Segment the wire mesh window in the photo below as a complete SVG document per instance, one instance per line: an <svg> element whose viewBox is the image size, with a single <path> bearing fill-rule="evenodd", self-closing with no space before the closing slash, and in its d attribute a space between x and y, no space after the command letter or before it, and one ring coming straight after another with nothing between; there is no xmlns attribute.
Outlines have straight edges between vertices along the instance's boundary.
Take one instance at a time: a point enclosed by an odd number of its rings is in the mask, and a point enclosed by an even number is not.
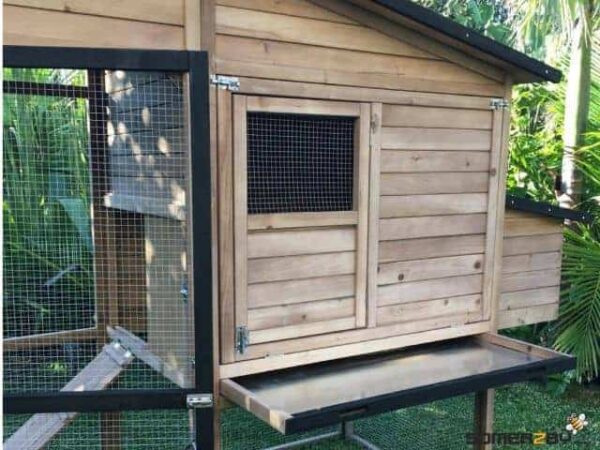
<svg viewBox="0 0 600 450"><path fill-rule="evenodd" d="M114 364L120 365L104 383L87 383L87 390L118 388L133 389L154 389L192 386L193 343L190 305L187 298L187 238L185 207L187 192L188 147L182 74L164 72L46 69L4 69L3 176L4 210L3 276L4 286L4 380L6 393L69 390L75 382L83 382ZM153 366L135 357L124 356L133 344L146 349L162 362ZM113 351L105 346L120 340L122 347Z"/></svg>
<svg viewBox="0 0 600 450"><path fill-rule="evenodd" d="M354 163L354 136L355 118L343 117L250 112L247 117L248 187L248 214L305 212L348 211L353 209Z"/></svg>

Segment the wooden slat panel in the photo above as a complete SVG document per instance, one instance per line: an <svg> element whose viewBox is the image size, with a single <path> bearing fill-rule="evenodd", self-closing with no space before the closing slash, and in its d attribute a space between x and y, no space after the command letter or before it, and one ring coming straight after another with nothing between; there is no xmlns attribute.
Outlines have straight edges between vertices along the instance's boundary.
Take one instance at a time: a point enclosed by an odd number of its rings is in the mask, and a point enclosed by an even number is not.
<svg viewBox="0 0 600 450"><path fill-rule="evenodd" d="M355 303L354 298L342 298L305 303L254 309L249 310L248 315L248 326L250 330L257 330L284 327L286 326L312 322L316 322L353 316L354 315Z"/></svg>
<svg viewBox="0 0 600 450"><path fill-rule="evenodd" d="M443 215L462 214L485 213L487 209L487 195L483 193L475 193L473 194L449 194L427 195L393 196L382 196L379 201L380 205L380 211L379 215L381 218L410 217Z"/></svg>
<svg viewBox="0 0 600 450"><path fill-rule="evenodd" d="M500 297L500 310L510 310L527 308L545 304L558 303L560 298L560 286L553 286L551 287L502 293Z"/></svg>
<svg viewBox="0 0 600 450"><path fill-rule="evenodd" d="M354 228L341 228L321 230L280 231L264 233L260 232L250 233L248 236L248 258L255 258L323 253L351 251L356 250L356 232Z"/></svg>
<svg viewBox="0 0 600 450"><path fill-rule="evenodd" d="M385 104L383 108L383 126L388 127L423 127L424 124L431 128L447 128L480 129L487 130L491 129L491 112L488 110L474 110L447 108L438 108Z"/></svg>
<svg viewBox="0 0 600 450"><path fill-rule="evenodd" d="M468 70L474 71L502 83L505 79L505 73L500 69L468 55L464 52L443 43L443 37L438 41L427 36L428 32L422 34L422 27L415 27L415 22L407 19L406 26L399 26L396 19L388 20L384 18L394 14L390 9L383 6L378 7L368 0L355 0L350 3L343 0L311 0L312 2L335 12L351 18L371 28L376 29L389 36L410 43L414 46L453 62Z"/></svg>
<svg viewBox="0 0 600 450"><path fill-rule="evenodd" d="M537 235L543 235L560 232L562 228L562 221L550 218L515 215L506 215L504 228L506 237L530 236Z"/></svg>
<svg viewBox="0 0 600 450"><path fill-rule="evenodd" d="M459 236L436 238L428 238L407 240L385 241L379 243L379 259L380 263L396 261L404 261L425 258L471 254L478 254L484 251L485 235L469 235L467 236Z"/></svg>
<svg viewBox="0 0 600 450"><path fill-rule="evenodd" d="M218 5L242 8L246 8L259 11L271 12L279 14L317 19L332 22L338 22L343 23L356 24L356 22L346 17L329 11L323 8L317 6L311 2L304 0L252 0L251 4L248 0L216 0Z"/></svg>
<svg viewBox="0 0 600 450"><path fill-rule="evenodd" d="M482 272L483 255L472 255L456 256L387 263L379 265L378 276L378 284L381 285L397 283L400 281L407 282L456 276L476 274Z"/></svg>
<svg viewBox="0 0 600 450"><path fill-rule="evenodd" d="M474 318L481 308L481 294L453 297L428 301L409 303L382 307L377 309L377 324L381 326L396 323L429 319L442 316L450 316L463 313L468 318L470 313Z"/></svg>
<svg viewBox="0 0 600 450"><path fill-rule="evenodd" d="M503 255L506 256L546 252L560 251L563 243L563 237L562 233L557 233L553 234L517 237L505 237L503 245Z"/></svg>
<svg viewBox="0 0 600 450"><path fill-rule="evenodd" d="M474 173L430 173L408 174L382 173L381 178L381 195L435 194L466 193L483 193L488 191L488 184L489 174L486 172L478 172Z"/></svg>
<svg viewBox="0 0 600 450"><path fill-rule="evenodd" d="M333 275L350 274L355 273L356 257L356 252L342 252L340 253L328 253L312 255L290 256L269 258L251 259L248 262L248 283L254 283L320 277Z"/></svg>
<svg viewBox="0 0 600 450"><path fill-rule="evenodd" d="M349 297L354 295L355 291L355 275L340 275L336 276L298 280L273 282L249 285L247 290L248 294L248 305L249 309L306 302L317 300Z"/></svg>
<svg viewBox="0 0 600 450"><path fill-rule="evenodd" d="M378 306L383 306L395 304L415 302L463 295L480 293L482 289L482 275L473 275L438 279L405 283L400 283L379 287L378 292Z"/></svg>
<svg viewBox="0 0 600 450"><path fill-rule="evenodd" d="M374 30L357 25L337 23L258 11L220 6L216 7L216 19L217 33L226 35L241 36L260 39L316 45L316 46L364 51L407 56L430 59L439 59L427 53L396 39L392 39Z"/></svg>
<svg viewBox="0 0 600 450"><path fill-rule="evenodd" d="M184 33L182 27L176 26L115 19L95 16L25 8L13 6L4 6L4 45L61 46L123 48L158 49L176 49L180 50L184 48Z"/></svg>
<svg viewBox="0 0 600 450"><path fill-rule="evenodd" d="M444 129L415 127L411 128L403 127L384 127L382 130L382 148L387 149L412 150L440 150L489 151L491 147L491 132L487 130Z"/></svg>
<svg viewBox="0 0 600 450"><path fill-rule="evenodd" d="M247 110L253 112L285 113L294 114L310 114L357 117L360 115L360 104L348 102L341 102L318 100L267 97L247 96Z"/></svg>
<svg viewBox="0 0 600 450"><path fill-rule="evenodd" d="M461 315L435 318L430 320L416 321L382 327L367 328L298 339L294 339L279 343L267 343L249 347L241 363L222 365L220 369L220 378L228 378L286 368L389 350L394 350L424 343L430 343L489 332L489 322L465 323L465 316ZM263 356L276 354L281 356L268 358Z"/></svg>
<svg viewBox="0 0 600 450"><path fill-rule="evenodd" d="M409 239L425 237L448 236L478 234L485 232L486 218L486 214L474 214L470 215L436 216L425 217L407 218L380 219L379 238L381 241L402 239Z"/></svg>
<svg viewBox="0 0 600 450"><path fill-rule="evenodd" d="M559 268L561 264L561 256L560 252L548 252L546 253L539 253L523 255L507 256L503 258L502 267L503 273L512 273L534 271L538 270L553 269Z"/></svg>
<svg viewBox="0 0 600 450"><path fill-rule="evenodd" d="M559 304L549 304L547 305L542 305L529 308L511 310L509 311L501 311L498 315L498 328L502 329L512 327L554 320L558 317Z"/></svg>
<svg viewBox="0 0 600 450"><path fill-rule="evenodd" d="M138 0L131 2L120 0L104 0L100 1L78 0L5 0L3 4L65 12L125 19L131 19L139 21L178 25L183 26L183 0L171 0L167 2L160 0Z"/></svg>
<svg viewBox="0 0 600 450"><path fill-rule="evenodd" d="M446 62L390 55L377 54L299 44L286 43L221 35L217 35L216 42L217 55L216 66L219 73L252 77L355 86L412 90L430 92L462 93L472 95L498 95L502 92L495 83L490 84L486 78L473 77L457 66Z"/></svg>
<svg viewBox="0 0 600 450"><path fill-rule="evenodd" d="M484 109L489 107L489 97L482 97L470 95L460 95L406 91L360 87L330 85L280 80L240 77L240 92L251 95L260 95L264 94L306 98L320 98L334 100L369 102L386 102L398 104L464 108L469 109Z"/></svg>
<svg viewBox="0 0 600 450"><path fill-rule="evenodd" d="M383 150L381 153L381 159L382 167L384 172L397 172L401 173L414 172L483 172L489 170L489 152L431 151L421 151Z"/></svg>
<svg viewBox="0 0 600 450"><path fill-rule="evenodd" d="M270 214L257 214L248 216L248 230L267 230L285 228L297 228L326 226L355 225L358 221L358 214L354 211L339 211L335 212L324 212L292 213Z"/></svg>
<svg viewBox="0 0 600 450"><path fill-rule="evenodd" d="M485 85L491 81L487 78L465 70L454 64L441 61L385 54L373 53L377 49L366 49L366 51L358 51L322 46L240 37L218 34L217 39L217 55L219 59L231 61L252 62L273 66L282 65L310 69L318 69L327 71L358 72L362 74L385 74L400 77L419 78L423 80L440 80L468 83L478 83Z"/></svg>
<svg viewBox="0 0 600 450"><path fill-rule="evenodd" d="M503 274L502 277L500 286L501 292L508 292L560 285L561 273L560 269L550 269L548 270Z"/></svg>
<svg viewBox="0 0 600 450"><path fill-rule="evenodd" d="M294 339L302 337L336 332L350 329L355 327L356 319L353 317L344 318L310 323L306 323L278 328L254 331L249 334L250 345L253 345L268 342L273 342L290 339Z"/></svg>

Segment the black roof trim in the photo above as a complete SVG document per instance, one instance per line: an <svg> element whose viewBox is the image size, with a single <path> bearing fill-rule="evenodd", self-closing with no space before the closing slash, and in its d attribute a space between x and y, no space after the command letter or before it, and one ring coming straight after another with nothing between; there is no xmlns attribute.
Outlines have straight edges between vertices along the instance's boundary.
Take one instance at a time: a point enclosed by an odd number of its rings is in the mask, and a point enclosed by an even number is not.
<svg viewBox="0 0 600 450"><path fill-rule="evenodd" d="M373 0L374 2L414 21L431 28L448 36L508 63L547 81L556 82L561 81L562 73L556 69L507 46L485 36L478 32L463 26L429 9L416 4L409 0Z"/></svg>
<svg viewBox="0 0 600 450"><path fill-rule="evenodd" d="M513 209L565 220L566 219L583 223L592 223L592 217L590 213L586 212L578 211L549 204L509 195L506 196L506 207Z"/></svg>

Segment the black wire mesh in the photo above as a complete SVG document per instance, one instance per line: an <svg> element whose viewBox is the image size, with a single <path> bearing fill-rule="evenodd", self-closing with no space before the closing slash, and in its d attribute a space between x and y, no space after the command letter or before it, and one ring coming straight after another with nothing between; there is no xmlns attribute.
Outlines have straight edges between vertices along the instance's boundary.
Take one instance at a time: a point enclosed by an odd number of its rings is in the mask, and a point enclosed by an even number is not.
<svg viewBox="0 0 600 450"><path fill-rule="evenodd" d="M347 211L353 209L354 157L354 132L355 118L251 112L247 116L248 186L248 214L302 212Z"/></svg>
<svg viewBox="0 0 600 450"><path fill-rule="evenodd" d="M151 411L123 412L107 420L96 413L88 413L82 414L68 413L39 422L39 427L51 427L51 420L64 420L67 424L50 440L46 444L45 449L52 450L97 450L109 448L128 450L185 450L191 442L188 411L166 410ZM27 444L20 434L14 434L12 441L7 441L26 421L32 418L28 415L10 415L4 417L4 440L13 448L20 448Z"/></svg>
<svg viewBox="0 0 600 450"><path fill-rule="evenodd" d="M187 294L187 239L185 208L187 194L188 148L185 123L185 95L182 75L163 72L138 72L4 68L3 163L4 224L3 263L4 387L6 394L64 390L75 378L89 389L155 389L192 386L193 356L192 316ZM153 368L138 358L125 357L106 381L99 384L87 382L92 373L114 363L103 349L105 344L121 339L123 355L133 343L156 355L163 364ZM108 330L117 328L118 336Z"/></svg>

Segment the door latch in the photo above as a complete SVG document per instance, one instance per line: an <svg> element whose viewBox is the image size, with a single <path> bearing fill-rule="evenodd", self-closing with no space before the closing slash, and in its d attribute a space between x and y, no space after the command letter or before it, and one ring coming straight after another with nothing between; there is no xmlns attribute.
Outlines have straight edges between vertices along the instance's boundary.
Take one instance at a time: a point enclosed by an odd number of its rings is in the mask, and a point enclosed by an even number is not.
<svg viewBox="0 0 600 450"><path fill-rule="evenodd" d="M213 394L189 394L186 398L186 403L188 408L193 409L205 408L209 408L213 407Z"/></svg>

